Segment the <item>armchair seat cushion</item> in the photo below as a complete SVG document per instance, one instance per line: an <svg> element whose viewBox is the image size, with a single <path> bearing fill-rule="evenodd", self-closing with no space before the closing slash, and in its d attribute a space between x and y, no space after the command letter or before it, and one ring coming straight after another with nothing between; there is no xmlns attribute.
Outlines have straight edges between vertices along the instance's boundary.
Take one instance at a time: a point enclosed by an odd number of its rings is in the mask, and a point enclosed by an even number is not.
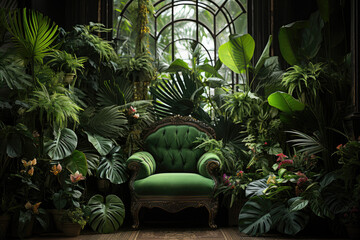
<svg viewBox="0 0 360 240"><path fill-rule="evenodd" d="M159 196L212 196L213 194L215 183L213 180L195 173L160 173L158 174L151 175L143 179L137 180L134 183L134 190L136 194L142 196L146 195Z"/></svg>

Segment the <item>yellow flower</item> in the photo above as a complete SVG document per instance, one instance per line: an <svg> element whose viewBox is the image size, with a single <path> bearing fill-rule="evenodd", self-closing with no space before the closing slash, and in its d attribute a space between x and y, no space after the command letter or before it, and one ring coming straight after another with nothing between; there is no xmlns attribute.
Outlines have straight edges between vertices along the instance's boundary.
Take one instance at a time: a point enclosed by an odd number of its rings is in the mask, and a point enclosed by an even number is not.
<svg viewBox="0 0 360 240"><path fill-rule="evenodd" d="M39 210L38 209L41 203L42 202L39 202L35 204L32 206L32 209L34 214L38 214L39 212Z"/></svg>
<svg viewBox="0 0 360 240"><path fill-rule="evenodd" d="M267 184L269 185L271 183L275 184L276 182L276 176L274 175L270 175L268 179L267 180Z"/></svg>
<svg viewBox="0 0 360 240"><path fill-rule="evenodd" d="M32 167L33 166L37 164L37 161L35 157L31 162Z"/></svg>

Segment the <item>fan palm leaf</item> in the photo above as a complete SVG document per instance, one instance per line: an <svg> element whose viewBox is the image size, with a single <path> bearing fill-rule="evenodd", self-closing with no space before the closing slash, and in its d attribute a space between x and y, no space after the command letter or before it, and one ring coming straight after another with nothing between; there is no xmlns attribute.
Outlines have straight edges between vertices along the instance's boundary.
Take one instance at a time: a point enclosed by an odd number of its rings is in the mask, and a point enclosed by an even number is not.
<svg viewBox="0 0 360 240"><path fill-rule="evenodd" d="M307 152L309 156L310 155L316 154L321 152L325 150L325 148L321 142L320 137L315 134L314 133L314 137L308 135L304 133L299 131L294 130L292 131L285 131L292 134L297 138L288 141L289 143L293 143L294 148L295 147L301 147L298 151L299 153L303 152Z"/></svg>
<svg viewBox="0 0 360 240"><path fill-rule="evenodd" d="M19 9L9 13L7 21L5 25L8 31L12 34L19 54L26 64L42 63L44 58L51 50L50 46L54 41L57 37L57 32L58 26L47 17L38 12L24 8L25 9Z"/></svg>

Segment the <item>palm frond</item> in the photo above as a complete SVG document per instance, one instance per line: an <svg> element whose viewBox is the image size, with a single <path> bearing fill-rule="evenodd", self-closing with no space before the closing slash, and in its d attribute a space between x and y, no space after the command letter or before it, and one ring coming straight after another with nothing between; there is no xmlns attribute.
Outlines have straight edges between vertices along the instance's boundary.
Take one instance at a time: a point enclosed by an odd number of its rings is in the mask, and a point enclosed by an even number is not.
<svg viewBox="0 0 360 240"><path fill-rule="evenodd" d="M293 131L285 131L293 135L297 138L288 141L289 143L293 143L293 146L297 148L301 148L297 151L300 153L305 152L309 155L311 155L319 153L325 150L325 148L321 142L320 138L315 133L313 137L306 134L302 132L295 130L291 130Z"/></svg>
<svg viewBox="0 0 360 240"><path fill-rule="evenodd" d="M38 12L24 8L25 9L19 9L9 13L5 25L8 31L13 35L13 39L16 45L18 52L20 56L25 62L27 64L34 62L37 63L42 63L44 58L51 50L50 46L54 41L57 37L57 30L58 26L47 17Z"/></svg>
<svg viewBox="0 0 360 240"><path fill-rule="evenodd" d="M95 133L104 137L110 138L114 138L123 136L126 134L128 121L124 114L119 108L118 106L109 106L101 109L97 111L93 108L87 109L82 115L81 122L85 129L90 132Z"/></svg>

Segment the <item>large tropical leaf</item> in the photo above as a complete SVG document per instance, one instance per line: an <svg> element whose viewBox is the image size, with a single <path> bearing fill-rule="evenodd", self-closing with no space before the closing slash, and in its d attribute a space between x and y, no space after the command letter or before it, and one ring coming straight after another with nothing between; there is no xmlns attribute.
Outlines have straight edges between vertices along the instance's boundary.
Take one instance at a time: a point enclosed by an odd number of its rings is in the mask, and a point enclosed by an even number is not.
<svg viewBox="0 0 360 240"><path fill-rule="evenodd" d="M67 168L70 172L74 173L77 171L78 171L84 176L86 176L88 169L87 160L85 155L83 152L76 150L70 155L70 156L64 159L65 164Z"/></svg>
<svg viewBox="0 0 360 240"><path fill-rule="evenodd" d="M118 106L109 106L103 108L96 112L95 113L95 109L88 108L82 115L82 119L83 119L82 123L84 127L88 132L92 132L102 136L106 138L114 138L123 136L126 134L127 126L128 121L123 112L120 112Z"/></svg>
<svg viewBox="0 0 360 240"><path fill-rule="evenodd" d="M256 180L248 184L245 191L246 197L260 196L264 195L264 191L270 186L267 183L267 178L262 179Z"/></svg>
<svg viewBox="0 0 360 240"><path fill-rule="evenodd" d="M54 131L54 140L46 142L45 145L45 151L49 156L52 160L61 160L71 155L75 149L77 145L78 138L74 131L70 130L72 129L65 128L64 129L56 131Z"/></svg>
<svg viewBox="0 0 360 240"><path fill-rule="evenodd" d="M94 231L101 233L111 233L116 231L123 223L125 216L125 208L123 203L120 198L115 195L107 195L105 201L103 196L98 194L89 199L88 205L91 210L91 216L90 214L89 224Z"/></svg>
<svg viewBox="0 0 360 240"><path fill-rule="evenodd" d="M255 73L257 76L257 74L263 66L267 58L268 59L270 56L270 48L272 41L272 36L270 35L268 39L268 41L262 53L262 54L259 59L255 66Z"/></svg>
<svg viewBox="0 0 360 240"><path fill-rule="evenodd" d="M47 17L38 12L24 8L9 13L8 17L8 21L5 23L8 30L13 36L19 54L23 60L27 63L35 62L36 63L42 63L43 59L51 50L50 46L54 41L57 37L57 30L58 26Z"/></svg>
<svg viewBox="0 0 360 240"><path fill-rule="evenodd" d="M123 80L121 81L116 78L114 78L114 79L106 81L103 82L103 87L102 85L97 93L97 100L98 104L102 107L106 107L116 105L118 106L123 105L130 101L132 97L133 93L133 86L129 83L128 82Z"/></svg>
<svg viewBox="0 0 360 240"><path fill-rule="evenodd" d="M171 80L164 80L156 87L151 87L150 91L154 97L154 105L155 111L160 117L164 117L170 115L174 115L179 114L185 116L189 115L195 111L198 99L202 93L202 88L198 88L197 86L195 77L193 75L186 72L182 72L182 78L179 73L176 73L176 79L172 74Z"/></svg>
<svg viewBox="0 0 360 240"><path fill-rule="evenodd" d="M282 92L278 91L274 93L272 93L268 98L268 104L286 113L291 114L296 111L300 111L304 110L305 106L304 104L297 100L289 94Z"/></svg>
<svg viewBox="0 0 360 240"><path fill-rule="evenodd" d="M286 62L290 64L291 65L299 64L301 57L298 52L298 46L300 46L301 32L302 29L307 25L307 21L299 21L297 22L291 23L287 25L283 26L279 29L279 45L281 53Z"/></svg>
<svg viewBox="0 0 360 240"><path fill-rule="evenodd" d="M113 148L114 147L114 143L113 140L106 138L103 137L99 135L88 132L84 132L87 134L89 142L91 143L98 152L100 155L104 156L108 154Z"/></svg>
<svg viewBox="0 0 360 240"><path fill-rule="evenodd" d="M272 221L270 211L272 204L269 199L264 199L260 197L254 197L247 201L241 210L239 216L239 231L248 234L252 236L264 234L270 230L272 225Z"/></svg>
<svg viewBox="0 0 360 240"><path fill-rule="evenodd" d="M112 149L106 156L102 156L97 172L97 176L101 178L111 180L109 181L115 184L121 184L127 181L128 179L128 174L124 156L119 152L120 148L121 147L117 146Z"/></svg>
<svg viewBox="0 0 360 240"><path fill-rule="evenodd" d="M228 67L233 71L237 73L242 73L246 72L248 68L254 52L255 47L255 43L253 39L250 34L245 34L243 35L230 35L228 42L220 46L218 51L220 60Z"/></svg>
<svg viewBox="0 0 360 240"><path fill-rule="evenodd" d="M286 205L281 203L276 207L274 207L271 211L271 215L273 220L273 224L279 232L289 235L295 235L299 232L304 229L308 222L309 218L309 216L305 213L301 211L295 211L287 207L286 206ZM296 199L293 198L288 200L288 205L290 205L291 206Z"/></svg>

